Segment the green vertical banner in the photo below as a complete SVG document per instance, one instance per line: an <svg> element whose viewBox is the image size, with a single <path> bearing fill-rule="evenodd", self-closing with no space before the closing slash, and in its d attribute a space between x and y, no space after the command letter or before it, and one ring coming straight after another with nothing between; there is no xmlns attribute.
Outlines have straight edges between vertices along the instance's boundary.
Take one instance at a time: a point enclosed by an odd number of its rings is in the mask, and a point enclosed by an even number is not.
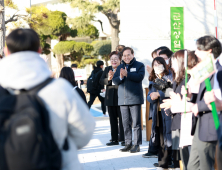
<svg viewBox="0 0 222 170"><path fill-rule="evenodd" d="M171 49L174 53L175 52L179 50L184 49L184 8L182 7L172 7L170 8L171 26Z"/></svg>

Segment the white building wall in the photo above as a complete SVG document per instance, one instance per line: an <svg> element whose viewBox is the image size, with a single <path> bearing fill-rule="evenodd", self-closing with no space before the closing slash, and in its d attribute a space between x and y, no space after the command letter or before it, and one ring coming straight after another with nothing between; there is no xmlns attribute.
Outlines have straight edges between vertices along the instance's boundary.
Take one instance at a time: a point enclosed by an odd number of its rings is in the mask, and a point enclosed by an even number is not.
<svg viewBox="0 0 222 170"><path fill-rule="evenodd" d="M184 30L185 46L186 49L195 50L196 47L195 44L196 39L207 34L215 35L214 18L214 10L213 5L214 5L212 0L197 0L193 1L189 0L146 0L121 0L120 3L121 30L120 37L120 44L132 47L134 49L137 60L143 62L146 66L147 64L151 65L152 60L151 53L152 51L160 46L168 46L170 49L170 7L184 7L184 22L185 26ZM218 26L219 38L222 39L222 4L217 1ZM148 87L148 75L146 71L146 76L143 82L144 87Z"/></svg>

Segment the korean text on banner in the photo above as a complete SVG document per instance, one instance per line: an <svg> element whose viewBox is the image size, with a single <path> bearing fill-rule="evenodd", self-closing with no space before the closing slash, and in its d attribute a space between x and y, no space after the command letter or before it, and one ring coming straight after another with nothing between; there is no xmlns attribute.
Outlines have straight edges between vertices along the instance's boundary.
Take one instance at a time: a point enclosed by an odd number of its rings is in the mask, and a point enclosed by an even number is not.
<svg viewBox="0 0 222 170"><path fill-rule="evenodd" d="M86 80L87 79L86 70L84 69L76 69L75 71L74 69L75 80Z"/></svg>
<svg viewBox="0 0 222 170"><path fill-rule="evenodd" d="M182 7L171 7L170 9L171 27L171 49L174 53L175 52L179 50L184 49L184 8Z"/></svg>

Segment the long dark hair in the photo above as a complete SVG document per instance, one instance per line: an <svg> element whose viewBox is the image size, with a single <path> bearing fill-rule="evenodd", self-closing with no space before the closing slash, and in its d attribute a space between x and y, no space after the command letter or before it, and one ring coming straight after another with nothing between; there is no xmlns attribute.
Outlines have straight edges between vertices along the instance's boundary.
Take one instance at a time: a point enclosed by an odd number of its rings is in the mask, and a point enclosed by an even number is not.
<svg viewBox="0 0 222 170"><path fill-rule="evenodd" d="M61 70L59 77L62 78L66 79L68 81L74 86L76 86L74 72L70 67L63 67Z"/></svg>
<svg viewBox="0 0 222 170"><path fill-rule="evenodd" d="M186 50L180 50L176 52L175 52L171 58L171 63L173 59L176 59L178 64L179 71L178 73L178 77L176 77L176 73L174 71L173 77L174 81L178 84L183 81L185 77L185 73L184 60L184 51ZM171 64L172 66L172 63Z"/></svg>
<svg viewBox="0 0 222 170"><path fill-rule="evenodd" d="M154 64L155 60L158 64L162 64L164 66L164 70L162 74L164 74L162 76L170 74L169 73L169 69L165 61L162 57L157 57L153 60L152 65L152 69L151 73L149 77L149 81L154 81L157 77L154 70Z"/></svg>
<svg viewBox="0 0 222 170"><path fill-rule="evenodd" d="M195 55L195 51L188 51L188 64L187 62L188 69L191 69L199 63L199 58Z"/></svg>
<svg viewBox="0 0 222 170"><path fill-rule="evenodd" d="M178 77L176 77L175 72L173 75L174 81L178 83L177 84L181 83L185 78L185 74L184 59L184 51L186 50L180 50L176 52L175 52L173 56L172 57L171 61L172 63L172 59L176 59L178 63L179 73ZM196 56L194 51L191 51L187 50L188 57L188 61L187 63L188 69L194 68L193 67L197 64L198 64L199 61L197 56Z"/></svg>

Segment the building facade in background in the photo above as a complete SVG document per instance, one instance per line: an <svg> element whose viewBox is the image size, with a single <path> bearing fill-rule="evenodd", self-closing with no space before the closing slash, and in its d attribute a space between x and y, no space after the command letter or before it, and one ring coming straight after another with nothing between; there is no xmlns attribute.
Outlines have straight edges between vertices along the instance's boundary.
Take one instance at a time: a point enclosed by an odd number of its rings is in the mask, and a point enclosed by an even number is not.
<svg viewBox="0 0 222 170"><path fill-rule="evenodd" d="M170 7L184 7L184 33L185 49L194 50L196 49L196 40L200 37L208 34L215 35L214 16L214 1L210 0L197 0L193 1L175 0L157 0L153 1L149 0L136 0L138 1L130 0L120 0L120 15L121 21L120 30L121 28L120 37L120 44L132 47L135 51L135 56L138 61L142 62L146 65L151 65L152 60L151 53L153 50L160 46L164 46L171 47L171 43L170 38L171 38L170 17ZM219 39L222 40L222 4L217 1L218 29ZM147 72L143 82L144 88L148 86L148 75Z"/></svg>

